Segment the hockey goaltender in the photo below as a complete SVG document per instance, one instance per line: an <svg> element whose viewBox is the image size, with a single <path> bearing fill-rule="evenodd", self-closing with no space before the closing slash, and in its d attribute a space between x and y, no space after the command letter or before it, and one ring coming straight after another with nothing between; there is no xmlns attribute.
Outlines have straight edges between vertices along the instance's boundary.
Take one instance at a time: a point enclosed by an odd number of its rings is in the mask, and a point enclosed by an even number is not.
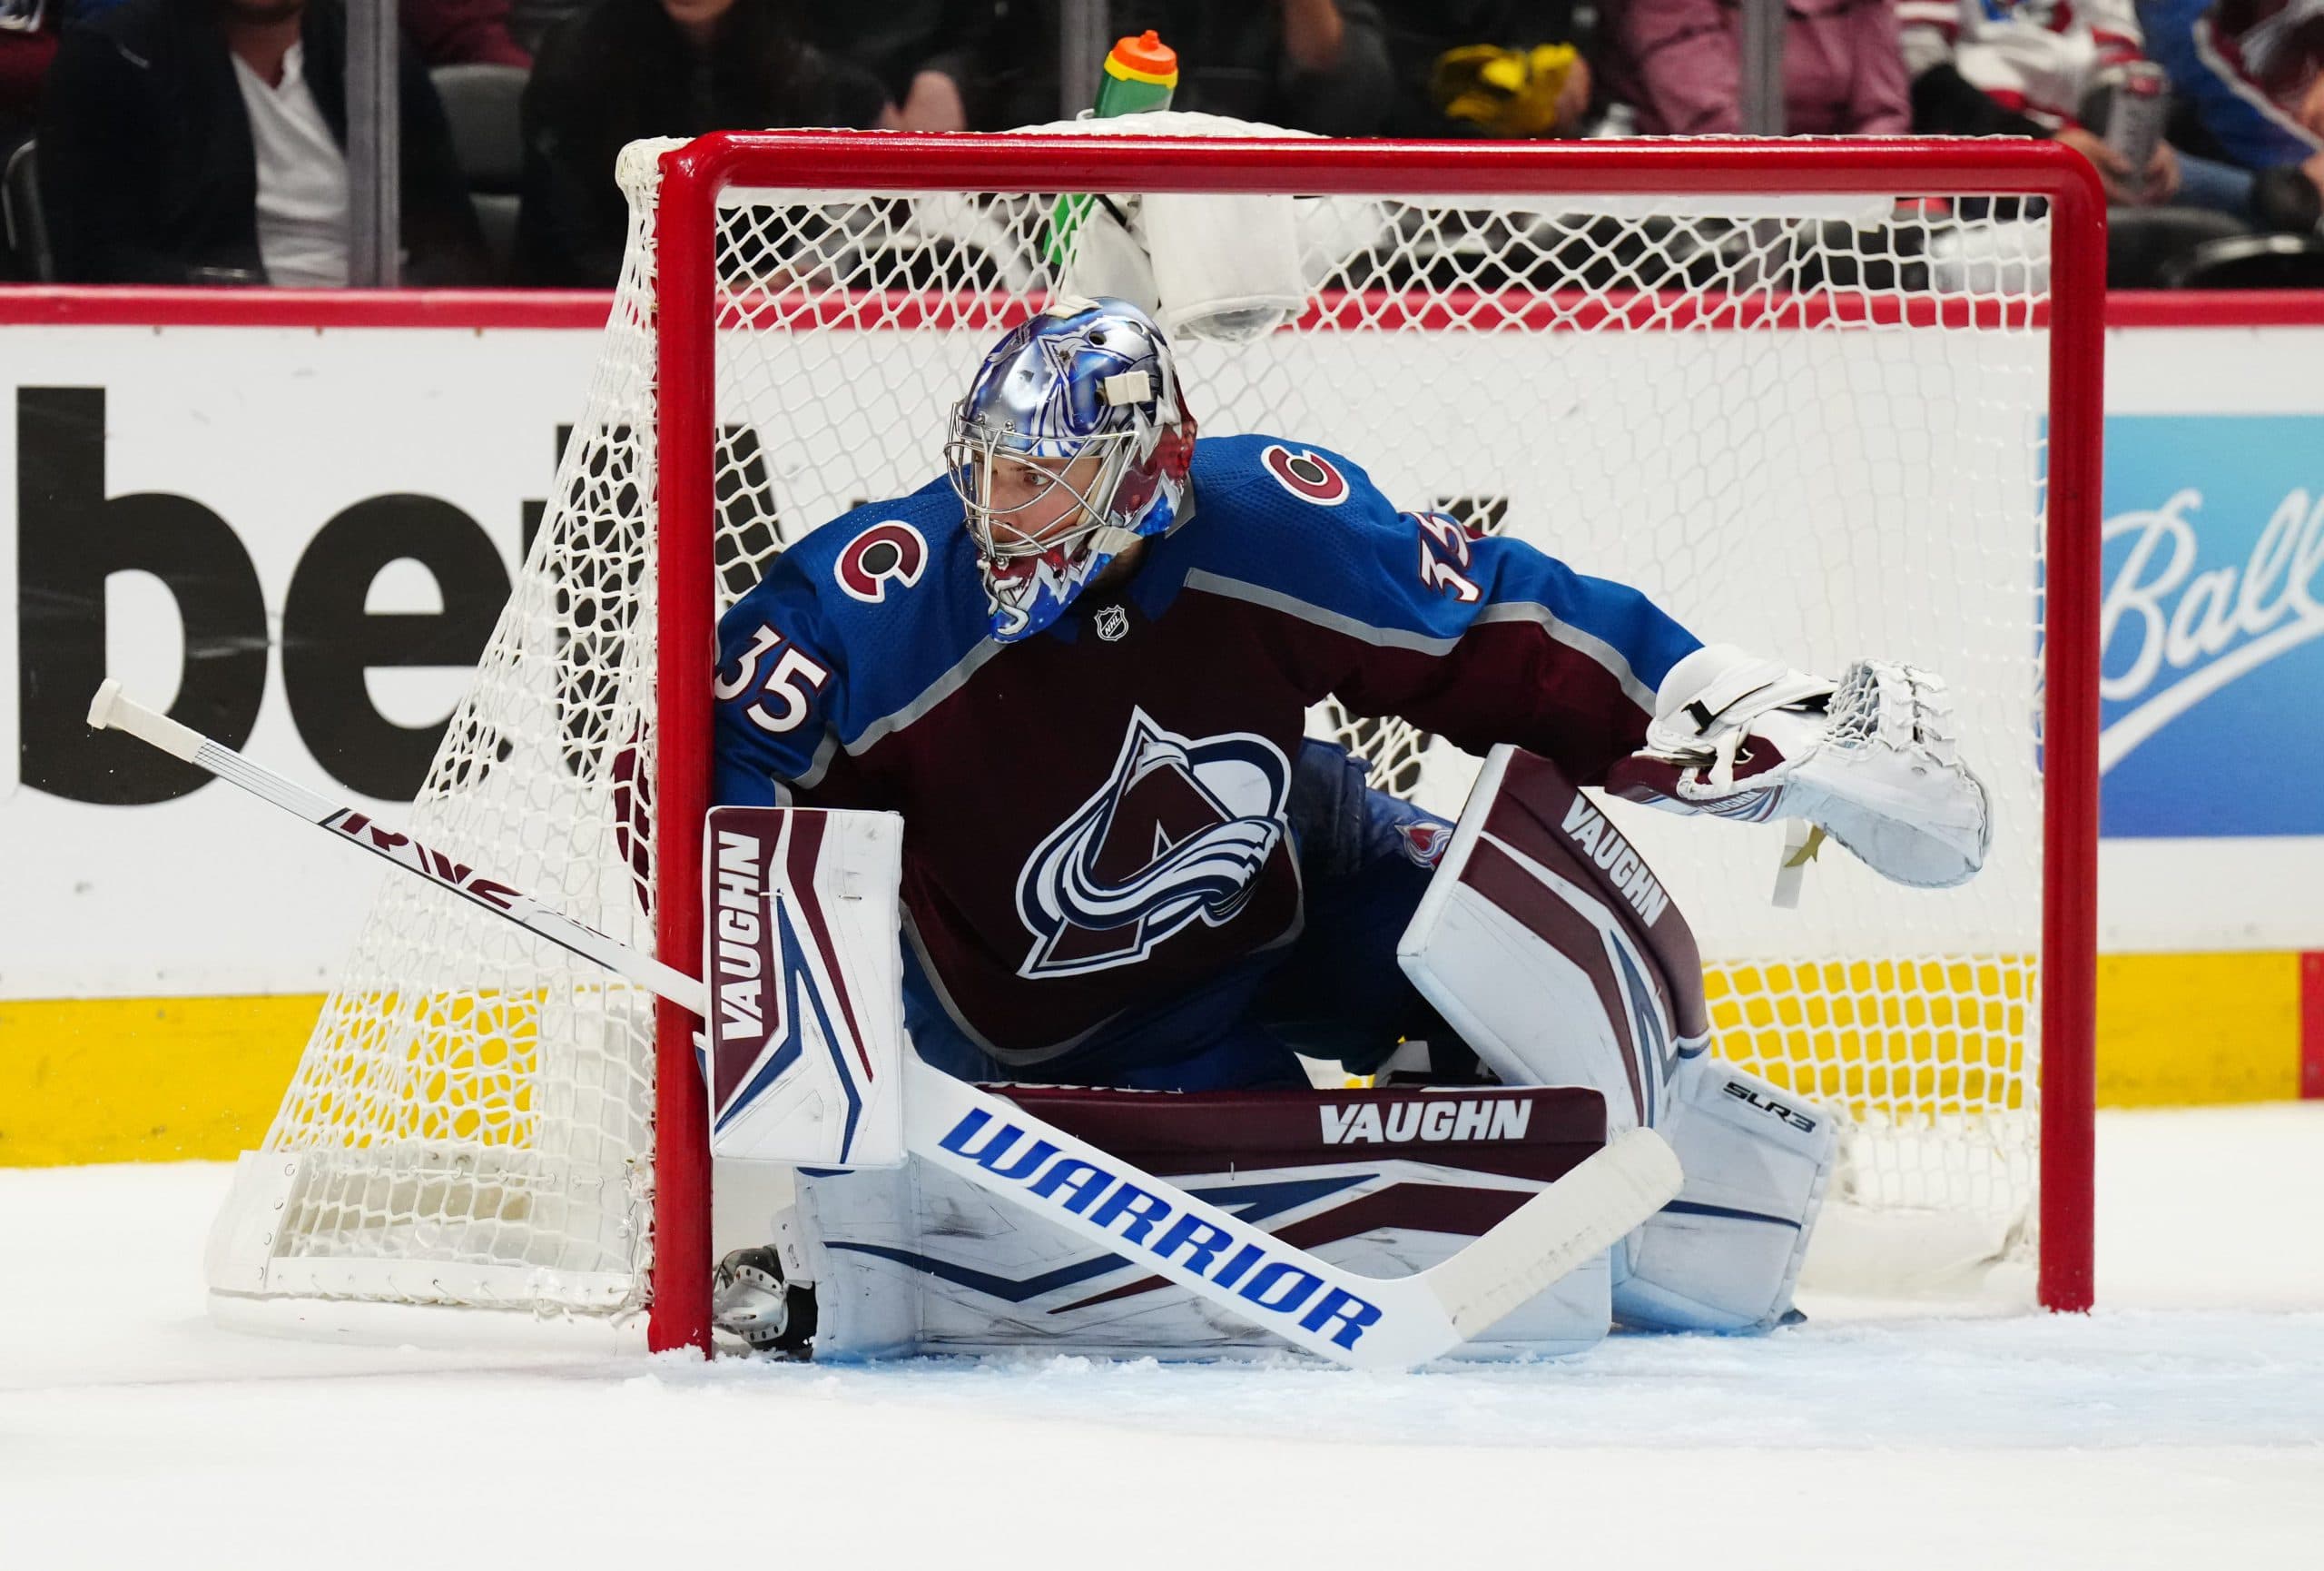
<svg viewBox="0 0 2324 1571"><path fill-rule="evenodd" d="M1352 459L1292 435L1196 436L1197 403L1153 313L1122 298L1060 298L999 340L955 406L940 474L915 492L851 510L782 556L720 627L712 899L765 874L765 857L719 865L718 813L797 807L900 816L900 1007L918 1058L963 1082L996 1083L1050 1139L978 1112L903 1166L812 1166L758 1244L719 1266L716 1322L754 1349L820 1357L1037 1347L1191 1354L1275 1342L1248 1309L1305 1304L1347 1345L1364 1329L1337 1299L1097 1162L1111 1151L1286 1243L1391 1278L1442 1262L1625 1131L1657 1131L1684 1171L1679 1196L1609 1250L1530 1280L1463 1348L1489 1357L1588 1348L1615 1321L1634 1329L1746 1331L1782 1322L1836 1154L1829 1115L1711 1056L1695 941L1660 881L1581 786L1687 815L1802 821L1900 884L1948 886L1978 871L1991 835L1986 792L1956 755L1943 682L1900 664L1858 660L1835 683L1690 634L1637 589L1587 577L1516 538L1474 538L1445 514L1399 509ZM1308 707L1330 697L1358 716L1397 716L1488 759L1456 826L1372 786L1361 759L1303 734ZM762 937L796 1030L843 1036L845 973L811 897L805 930ZM714 1127L726 1127L804 1053L731 1051L732 1022L710 1056ZM1074 1222L1106 1217L1124 1249L1042 1221L1002 1193L1004 1178ZM1376 1078L1371 1091L1312 1092L1301 1055ZM746 913L715 910L713 959L738 941ZM1157 1257L1202 1262L1201 1291L1157 1271Z"/></svg>

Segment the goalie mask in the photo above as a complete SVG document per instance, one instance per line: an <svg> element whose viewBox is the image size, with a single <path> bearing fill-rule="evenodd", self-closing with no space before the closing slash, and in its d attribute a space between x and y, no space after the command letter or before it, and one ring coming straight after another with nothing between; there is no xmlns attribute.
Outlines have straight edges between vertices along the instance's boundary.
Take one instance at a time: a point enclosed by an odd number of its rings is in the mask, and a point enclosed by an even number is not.
<svg viewBox="0 0 2324 1571"><path fill-rule="evenodd" d="M962 499L991 611L991 635L1004 643L1026 637L1049 627L1109 562L1140 538L1165 534L1182 518L1196 425L1183 404L1170 350L1160 329L1145 311L1123 300L1063 300L1006 335L987 356L966 395L954 409L945 455L950 482Z"/></svg>

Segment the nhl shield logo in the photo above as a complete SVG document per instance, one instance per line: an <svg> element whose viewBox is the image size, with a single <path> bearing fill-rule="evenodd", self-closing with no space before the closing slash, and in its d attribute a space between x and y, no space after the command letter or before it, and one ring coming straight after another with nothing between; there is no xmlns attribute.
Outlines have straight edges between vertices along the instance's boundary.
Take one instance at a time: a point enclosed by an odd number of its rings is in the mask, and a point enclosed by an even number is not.
<svg viewBox="0 0 2324 1571"><path fill-rule="evenodd" d="M1219 927L1240 914L1286 829L1282 816L1291 773L1283 753L1263 736L1241 732L1198 739L1172 734L1136 708L1118 761L1106 782L1039 845L1019 874L1018 912L1035 939L1018 972L1027 979L1080 974L1135 963L1194 922Z"/></svg>
<svg viewBox="0 0 2324 1571"><path fill-rule="evenodd" d="M1110 604L1101 608L1097 611L1094 620L1095 630L1100 639L1108 642L1118 642L1128 632L1129 624L1126 609L1118 604Z"/></svg>

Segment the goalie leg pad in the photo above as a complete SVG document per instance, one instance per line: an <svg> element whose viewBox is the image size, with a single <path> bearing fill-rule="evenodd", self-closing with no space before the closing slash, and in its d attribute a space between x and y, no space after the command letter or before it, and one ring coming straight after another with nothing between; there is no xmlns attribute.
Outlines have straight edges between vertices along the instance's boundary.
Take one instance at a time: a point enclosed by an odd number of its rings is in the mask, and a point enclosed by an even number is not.
<svg viewBox="0 0 2324 1571"><path fill-rule="evenodd" d="M720 805L706 819L704 976L712 996L704 1038L698 1042L714 1156L726 1161L893 1165L903 1161L901 1059L903 1042L899 916L902 820L892 813Z"/></svg>
<svg viewBox="0 0 2324 1571"><path fill-rule="evenodd" d="M1614 1308L1618 1321L1639 1329L1746 1332L1771 1329L1789 1311L1799 1268L1837 1158L1837 1134L1834 1117L1768 1082L1706 1056L1683 1065L1672 1078L1665 1116L1657 1126L1679 1159L1687 1181L1679 1198L1630 1237L1617 1261Z"/></svg>
<svg viewBox="0 0 2324 1571"><path fill-rule="evenodd" d="M1453 1092L1307 1091L1172 1093L1017 1086L995 1088L1063 1131L1131 1156L1203 1198L1351 1270L1393 1278L1435 1266L1602 1147L1605 1110L1600 1098L1582 1090L1480 1088ZM1282 1349L1282 1342L1137 1264L916 1159L901 1170L802 1175L801 1215L814 1235L818 1313L817 1360L1013 1351L1193 1358ZM1592 1348L1610 1328L1610 1250L1571 1272L1452 1356L1467 1360L1571 1355Z"/></svg>
<svg viewBox="0 0 2324 1571"><path fill-rule="evenodd" d="M1683 917L1643 861L1596 807L1548 761L1503 746L1491 752L1444 855L1398 947L1398 962L1423 994L1505 1084L1587 1086L1606 1096L1610 1136L1640 1125L1659 1127L1671 1069L1708 1050L1709 1028L1698 949Z"/></svg>
<svg viewBox="0 0 2324 1571"><path fill-rule="evenodd" d="M800 1172L796 1210L787 1220L813 1261L817 1324L813 1355L820 1362L909 1356L923 1350L920 1295L910 1288L914 1274L898 1264L918 1247L921 1180L925 1165L912 1159L899 1169ZM962 1184L960 1199L980 1216L990 1212L1000 1226L1019 1220L1019 1214ZM832 1238L848 1241L841 1250L828 1246Z"/></svg>
<svg viewBox="0 0 2324 1571"><path fill-rule="evenodd" d="M1773 1326L1787 1311L1837 1149L1834 1120L1821 1110L1710 1057L1699 953L1681 915L1610 823L1547 762L1504 746L1491 754L1438 872L1399 949L1399 960L1419 987L1505 1082L1589 1085L1606 1095L1610 1132L1644 1122L1666 1136L1688 1177L1680 1197L1615 1250L1616 1319L1640 1329L1744 1331Z"/></svg>

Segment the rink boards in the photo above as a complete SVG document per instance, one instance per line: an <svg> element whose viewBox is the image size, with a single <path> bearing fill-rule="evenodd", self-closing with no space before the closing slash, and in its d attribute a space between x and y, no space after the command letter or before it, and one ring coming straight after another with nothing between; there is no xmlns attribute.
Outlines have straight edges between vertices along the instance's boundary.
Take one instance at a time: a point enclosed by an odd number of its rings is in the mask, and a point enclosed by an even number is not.
<svg viewBox="0 0 2324 1571"><path fill-rule="evenodd" d="M554 477L561 426L577 417L597 341L584 307L559 306L547 325L0 325L12 420L0 433L0 515L16 549L0 548L1 862L15 897L0 914L0 1067L12 1115L0 1161L72 1161L72 1153L218 1154L245 1141L273 1100L377 875L215 787L179 793L81 750L67 678L101 666L158 702L194 671L254 757L351 804L392 814L466 675L446 653L496 606ZM2298 1094L2302 1022L2315 1037L2319 984L2298 957L2324 930L2324 839L2239 821L2252 793L2206 800L2218 756L2176 757L2176 732L2235 717L2244 694L2323 677L2296 577L2324 522L2274 523L2286 508L2324 506L2323 440L2287 447L2282 425L2239 447L2238 420L2324 420L2324 393L2299 372L2324 348L2324 327L2145 329L2111 333L2110 413L2210 423L2182 477L2122 469L2124 444L2111 444L2109 493L2127 472L2151 518L2183 489L2277 488L2229 516L2181 504L2150 556L2145 583L2122 579L2110 678L2141 674L2131 634L2152 620L2164 636L2143 687L2111 697L2108 720L2139 735L2116 770L2171 766L2142 799L2185 805L2186 834L2158 834L2154 810L2105 846L2101 915L2110 999L2141 1007L2108 1011L2101 1082L2142 1097ZM1620 450L1567 404L1451 398L1425 339L1347 333L1315 341L1298 379L1315 401L1295 435L1349 451L1404 506L1504 497L1510 516L1555 519L1547 548L1635 582L1740 512L1811 529L1767 555L1768 570L1697 575L1728 598L1672 606L1707 631L1828 662L1861 646L1922 658L1915 608L1875 629L1855 620L1847 571L1896 572L1850 549L1861 517L1911 519L1925 501L1882 479L1925 445L2002 454L2011 438L1962 408L1938 430L1865 405L1853 390L1896 341L1860 334L1748 361L1797 377L1839 463L1772 476L1699 453L1671 492L1671 444L1717 430L1723 375L1698 338L1628 345L1619 378L1587 333L1467 342L1463 378L1488 389L1521 384L1548 344L1579 398L1633 385L1689 392L1624 414L1640 445ZM878 439L926 472L924 430L950 396L946 347L921 341L930 366L878 389ZM1970 610L1996 651L2032 637L2034 585L2024 567L1974 578ZM1690 876L1768 882L1774 855L1740 835L1718 856L1647 850L1682 903ZM1723 952L1855 964L1843 922L1821 936L1768 931L1748 906ZM2030 800L2033 765L2022 694L1981 725L2008 794ZM2324 752L2324 723L2270 704L2262 718L2280 761ZM1995 335L1948 373L2018 375L2028 335ZM1792 625L1801 552L1827 567L1822 621ZM2219 1052L2189 1054L2183 1033L2142 1048L2158 1011L2216 1032ZM1810 898L1845 911L1852 870L1827 862L1810 877ZM1966 925L1925 914L1925 958L1955 953ZM1221 394L1206 430L1233 430L1231 369L1194 366ZM2156 726L2152 702L2191 676L2211 686ZM2158 588L2152 568L2183 540L2189 564L2177 585ZM1631 524L1602 538L1571 540L1573 521ZM1994 483L2031 492L2037 476L1998 467ZM1998 883L2034 878L2031 865L1995 863ZM777 497L786 515L812 516L818 499ZM2031 884L1998 893L2024 913ZM47 1116L68 1083L71 1118Z"/></svg>

